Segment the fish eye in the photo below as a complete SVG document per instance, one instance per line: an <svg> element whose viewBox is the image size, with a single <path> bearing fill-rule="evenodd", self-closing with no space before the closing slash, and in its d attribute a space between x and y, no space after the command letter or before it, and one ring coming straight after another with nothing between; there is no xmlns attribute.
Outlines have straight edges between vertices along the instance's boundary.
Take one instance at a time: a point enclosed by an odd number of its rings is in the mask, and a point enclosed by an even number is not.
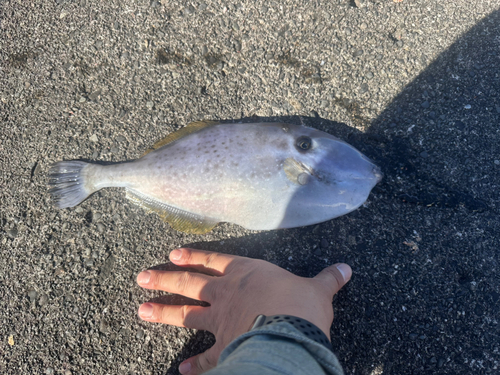
<svg viewBox="0 0 500 375"><path fill-rule="evenodd" d="M312 145L312 139L306 136L302 136L298 138L296 142L296 146L299 151L306 151L310 149Z"/></svg>

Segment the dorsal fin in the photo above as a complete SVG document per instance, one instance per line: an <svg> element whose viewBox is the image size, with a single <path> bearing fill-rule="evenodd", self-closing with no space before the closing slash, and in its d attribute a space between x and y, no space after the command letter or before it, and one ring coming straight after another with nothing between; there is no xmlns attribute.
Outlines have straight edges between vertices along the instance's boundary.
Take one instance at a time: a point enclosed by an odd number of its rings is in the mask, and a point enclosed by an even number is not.
<svg viewBox="0 0 500 375"><path fill-rule="evenodd" d="M204 128L219 124L219 122L206 120L198 121L189 123L188 125L180 129L175 132L168 135L164 138L158 141L151 147L145 151L142 157L153 151L188 135L196 132Z"/></svg>
<svg viewBox="0 0 500 375"><path fill-rule="evenodd" d="M126 188L126 197L132 202L140 206L148 212L156 212L161 219L169 224L173 229L190 234L204 234L212 230L217 225L218 221L174 207L132 189Z"/></svg>

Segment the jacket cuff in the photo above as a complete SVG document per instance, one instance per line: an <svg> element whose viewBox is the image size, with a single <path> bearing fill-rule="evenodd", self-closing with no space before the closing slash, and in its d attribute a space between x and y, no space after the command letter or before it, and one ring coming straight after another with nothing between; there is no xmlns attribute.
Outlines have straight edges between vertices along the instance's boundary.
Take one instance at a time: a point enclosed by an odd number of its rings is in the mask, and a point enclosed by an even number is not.
<svg viewBox="0 0 500 375"><path fill-rule="evenodd" d="M223 362L243 343L253 337L259 335L267 335L280 337L293 340L302 345L307 352L323 367L327 374L336 375L344 375L343 370L337 358L333 352L321 344L309 338L290 324L283 322L269 324L256 328L238 337L225 348L221 354L218 361L219 365Z"/></svg>

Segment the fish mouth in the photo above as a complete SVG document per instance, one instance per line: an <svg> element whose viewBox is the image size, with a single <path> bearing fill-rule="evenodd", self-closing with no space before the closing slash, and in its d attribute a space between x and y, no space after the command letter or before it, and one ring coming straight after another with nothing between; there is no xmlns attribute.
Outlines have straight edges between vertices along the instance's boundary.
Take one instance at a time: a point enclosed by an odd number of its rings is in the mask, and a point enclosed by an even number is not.
<svg viewBox="0 0 500 375"><path fill-rule="evenodd" d="M372 172L376 180L376 183L378 183L382 180L384 175L380 168L381 167L376 166L372 160L370 158L363 154L361 154L362 159L363 159L373 165Z"/></svg>
<svg viewBox="0 0 500 375"><path fill-rule="evenodd" d="M376 183L378 183L382 180L384 175L380 168L378 166L374 166L372 170L372 172L376 179L377 180Z"/></svg>

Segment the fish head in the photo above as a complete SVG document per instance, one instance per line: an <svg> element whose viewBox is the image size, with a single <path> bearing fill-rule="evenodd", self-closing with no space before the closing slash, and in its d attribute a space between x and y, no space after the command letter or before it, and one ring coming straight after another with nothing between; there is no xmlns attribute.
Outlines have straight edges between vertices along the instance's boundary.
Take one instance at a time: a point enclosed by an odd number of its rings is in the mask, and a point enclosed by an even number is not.
<svg viewBox="0 0 500 375"><path fill-rule="evenodd" d="M353 211L365 202L371 190L382 178L381 170L371 160L356 149L343 141L327 133L314 129L301 126L290 128L289 133L294 144L289 148L290 154L283 163L283 169L287 178L295 186L295 192L288 205L286 214L282 222L282 227L294 226L300 221L312 224L328 220Z"/></svg>

